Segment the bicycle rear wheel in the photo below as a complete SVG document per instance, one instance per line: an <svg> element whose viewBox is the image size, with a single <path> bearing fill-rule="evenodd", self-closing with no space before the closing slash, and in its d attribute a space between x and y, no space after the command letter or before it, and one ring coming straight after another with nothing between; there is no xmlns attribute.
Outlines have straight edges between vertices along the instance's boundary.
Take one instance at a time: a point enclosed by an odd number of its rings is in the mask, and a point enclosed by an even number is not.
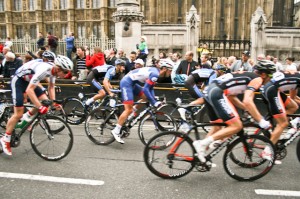
<svg viewBox="0 0 300 199"><path fill-rule="evenodd" d="M246 135L243 142L243 138L239 138L234 141L228 145L227 149L224 154L223 159L223 165L226 172L229 176L239 181L253 181L258 179L264 176L272 169L275 158L275 153L274 146L271 141L267 138L263 136L259 135ZM261 155L263 151L266 146L270 147L271 151L271 160L262 159Z"/></svg>
<svg viewBox="0 0 300 199"><path fill-rule="evenodd" d="M115 140L112 134L111 135L111 130L113 130L116 125L118 120L118 116L115 112L111 115L111 111L102 107L98 107L89 113L85 122L85 131L88 138L94 143L100 145L107 145L111 143Z"/></svg>
<svg viewBox="0 0 300 199"><path fill-rule="evenodd" d="M30 142L33 149L37 155L46 160L51 161L56 161L62 159L67 156L70 152L72 148L73 144L73 134L71 129L69 126L62 118L55 116L46 115L45 118L38 119L33 123L31 132L30 133Z"/></svg>
<svg viewBox="0 0 300 199"><path fill-rule="evenodd" d="M66 115L66 118L67 122L74 125L78 125L85 121L86 117L86 112L83 104L79 99L75 98L67 98L62 105Z"/></svg>
<svg viewBox="0 0 300 199"><path fill-rule="evenodd" d="M155 118L154 119L150 113L148 113L144 115L139 124L138 129L138 134L140 139L144 145L146 145L151 137L163 131L175 131L177 130L177 126L175 120L169 115L163 112L157 111L159 112L153 113L155 114Z"/></svg>
<svg viewBox="0 0 300 199"><path fill-rule="evenodd" d="M164 132L156 135L150 139L144 150L144 161L148 169L154 174L162 178L169 179L174 179L182 177L188 174L195 166L196 159L194 158L195 150L192 144L192 140L186 135L179 132L173 132Z"/></svg>

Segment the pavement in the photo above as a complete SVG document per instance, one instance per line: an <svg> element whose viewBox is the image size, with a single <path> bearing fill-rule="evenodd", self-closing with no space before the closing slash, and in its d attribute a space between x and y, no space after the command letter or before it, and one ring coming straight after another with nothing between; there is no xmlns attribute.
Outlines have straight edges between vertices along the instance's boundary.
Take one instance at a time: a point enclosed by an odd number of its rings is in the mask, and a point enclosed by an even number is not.
<svg viewBox="0 0 300 199"><path fill-rule="evenodd" d="M13 154L12 158L0 153L0 198L62 198L66 199L71 198L108 198L112 199L117 198L161 198L165 199L190 198L229 198L233 199L238 198L283 198L287 197L292 198L300 196L299 176L300 172L300 163L296 157L296 145L299 140L295 140L288 148L288 154L281 165L274 166L271 172L264 177L254 182L238 182L227 175L223 168L222 159L224 150L215 157L214 162L217 166L212 168L210 172L200 173L195 170L186 176L176 180L164 180L152 174L146 167L143 161L143 150L144 146L139 139L137 134L137 130L133 128L129 137L125 139L124 145L115 142L107 146L102 146L96 145L89 140L85 134L83 125L78 126L72 126L74 137L74 145L72 150L66 158L57 162L52 162L46 161L37 156L32 149L29 142L29 133L25 133L21 139L22 143L18 148L13 148Z"/></svg>

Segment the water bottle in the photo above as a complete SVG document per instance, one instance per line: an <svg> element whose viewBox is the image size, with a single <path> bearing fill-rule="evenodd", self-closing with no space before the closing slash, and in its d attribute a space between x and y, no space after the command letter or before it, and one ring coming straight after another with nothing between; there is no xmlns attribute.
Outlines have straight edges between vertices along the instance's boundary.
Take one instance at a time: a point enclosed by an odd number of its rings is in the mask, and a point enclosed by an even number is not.
<svg viewBox="0 0 300 199"><path fill-rule="evenodd" d="M109 104L110 107L115 107L116 103L116 100L114 99L110 99Z"/></svg>
<svg viewBox="0 0 300 199"><path fill-rule="evenodd" d="M181 105L182 101L181 98L176 98L176 100L175 100L177 104L177 105Z"/></svg>
<svg viewBox="0 0 300 199"><path fill-rule="evenodd" d="M15 126L15 128L20 128L21 129L25 127L32 119L29 115L30 114L27 113L23 114L23 116L20 122L16 124L18 125Z"/></svg>

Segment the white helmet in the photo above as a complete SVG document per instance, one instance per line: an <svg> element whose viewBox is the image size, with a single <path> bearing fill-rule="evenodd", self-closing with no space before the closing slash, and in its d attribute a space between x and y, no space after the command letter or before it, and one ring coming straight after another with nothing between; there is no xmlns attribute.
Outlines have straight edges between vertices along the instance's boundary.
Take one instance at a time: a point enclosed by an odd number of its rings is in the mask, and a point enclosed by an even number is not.
<svg viewBox="0 0 300 199"><path fill-rule="evenodd" d="M172 70L174 66L174 64L171 60L165 59L161 59L159 63L160 67L160 68L165 67L168 69Z"/></svg>
<svg viewBox="0 0 300 199"><path fill-rule="evenodd" d="M42 53L42 57L47 59L53 61L55 60L56 56L53 52L47 50Z"/></svg>
<svg viewBox="0 0 300 199"><path fill-rule="evenodd" d="M69 70L69 71L73 70L73 63L68 57L60 55L58 55L55 60L55 65L59 66L64 70Z"/></svg>

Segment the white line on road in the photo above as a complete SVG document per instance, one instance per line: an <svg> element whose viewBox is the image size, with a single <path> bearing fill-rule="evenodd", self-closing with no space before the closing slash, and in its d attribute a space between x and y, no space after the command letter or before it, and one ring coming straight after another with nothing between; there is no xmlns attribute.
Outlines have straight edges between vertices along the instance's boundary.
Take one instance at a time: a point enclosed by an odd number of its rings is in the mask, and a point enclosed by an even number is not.
<svg viewBox="0 0 300 199"><path fill-rule="evenodd" d="M255 190L256 194L261 195L266 195L281 196L287 196L296 197L300 197L300 191L293 191L277 190L267 190L261 189L257 189Z"/></svg>
<svg viewBox="0 0 300 199"><path fill-rule="evenodd" d="M65 183L74 184L93 185L103 185L104 183L104 181L92 180L82 179L70 178L56 177L50 176L34 175L26 174L12 173L0 172L0 177L5 178L23 179L28 180L44 181L51 182Z"/></svg>

